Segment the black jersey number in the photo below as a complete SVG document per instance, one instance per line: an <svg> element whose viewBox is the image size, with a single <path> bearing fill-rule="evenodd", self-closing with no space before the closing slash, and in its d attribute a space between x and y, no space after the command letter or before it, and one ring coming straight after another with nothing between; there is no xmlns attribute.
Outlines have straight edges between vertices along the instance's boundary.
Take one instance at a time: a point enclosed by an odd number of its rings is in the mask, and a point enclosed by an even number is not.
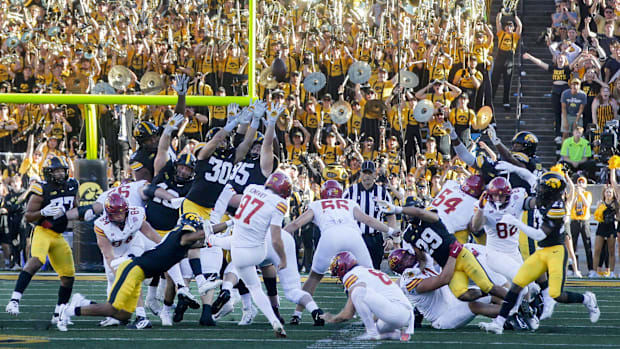
<svg viewBox="0 0 620 349"><path fill-rule="evenodd" d="M420 236L415 243L416 247L432 255L435 250L441 245L443 241L441 237L435 232L428 228L422 232Z"/></svg>
<svg viewBox="0 0 620 349"><path fill-rule="evenodd" d="M246 185L250 177L250 170L254 169L255 163L248 163L242 162L237 164L236 164L231 173L230 178L237 184L242 186Z"/></svg>
<svg viewBox="0 0 620 349"><path fill-rule="evenodd" d="M228 180L232 167L232 163L214 157L210 157L209 163L212 167L212 173L205 172L205 177L206 181L211 182L219 183L220 184L225 185Z"/></svg>

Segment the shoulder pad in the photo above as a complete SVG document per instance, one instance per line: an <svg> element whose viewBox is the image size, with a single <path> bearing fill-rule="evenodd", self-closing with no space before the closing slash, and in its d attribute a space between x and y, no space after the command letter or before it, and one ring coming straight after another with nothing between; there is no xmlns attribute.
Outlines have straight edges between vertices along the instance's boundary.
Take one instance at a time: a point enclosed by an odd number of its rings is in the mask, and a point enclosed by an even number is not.
<svg viewBox="0 0 620 349"><path fill-rule="evenodd" d="M44 192L43 188L46 183L43 181L38 181L34 183L33 183L30 188L33 193L40 196L43 196L43 192Z"/></svg>

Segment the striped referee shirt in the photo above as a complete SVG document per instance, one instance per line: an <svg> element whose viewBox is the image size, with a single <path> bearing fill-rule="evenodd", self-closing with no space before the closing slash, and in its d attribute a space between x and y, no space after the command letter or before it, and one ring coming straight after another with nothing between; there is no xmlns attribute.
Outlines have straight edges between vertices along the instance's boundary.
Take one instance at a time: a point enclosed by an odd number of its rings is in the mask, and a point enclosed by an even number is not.
<svg viewBox="0 0 620 349"><path fill-rule="evenodd" d="M352 185L345 191L344 196L346 199L350 199L356 202L364 213L382 222L381 213L379 207L375 200L384 200L391 203L392 199L386 187L382 185L375 184L367 191L361 183L356 183ZM376 232L373 228L358 221L358 224L363 234L372 234Z"/></svg>

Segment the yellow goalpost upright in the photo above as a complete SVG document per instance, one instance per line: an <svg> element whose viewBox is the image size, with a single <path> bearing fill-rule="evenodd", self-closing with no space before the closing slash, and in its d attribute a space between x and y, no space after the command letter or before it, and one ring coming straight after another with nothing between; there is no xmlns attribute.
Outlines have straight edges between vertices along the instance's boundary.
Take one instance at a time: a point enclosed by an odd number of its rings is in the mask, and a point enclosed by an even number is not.
<svg viewBox="0 0 620 349"><path fill-rule="evenodd" d="M102 95L80 94L41 94L19 93L0 94L0 103L25 104L83 104L87 106L85 117L86 132L87 160L97 160L97 144L96 109L95 105L102 104L160 105L174 105L177 101L177 96L139 95ZM186 96L186 106L218 106L236 103L242 106L247 106L255 96L255 58L256 45L255 26L256 0L249 0L248 34L249 43L248 48L248 96Z"/></svg>

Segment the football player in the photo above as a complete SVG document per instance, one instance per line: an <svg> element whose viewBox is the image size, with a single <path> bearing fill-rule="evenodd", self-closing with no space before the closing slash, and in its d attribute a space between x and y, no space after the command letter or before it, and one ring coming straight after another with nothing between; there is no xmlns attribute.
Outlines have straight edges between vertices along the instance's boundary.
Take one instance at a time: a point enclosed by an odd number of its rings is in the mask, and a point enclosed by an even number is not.
<svg viewBox="0 0 620 349"><path fill-rule="evenodd" d="M191 213L184 213L179 219L177 226L167 236L164 240L153 249L147 251L138 257L133 257L119 265L113 286L106 303L95 304L88 300L78 293L74 294L69 304L63 304L60 308L60 319L56 326L63 331L67 331L67 326L72 316L110 316L122 321L129 319L136 308L140 293L141 285L144 280L164 273L184 258L188 250L204 246L205 233L224 231L230 224L224 223L214 225L204 224L197 214Z"/></svg>
<svg viewBox="0 0 620 349"><path fill-rule="evenodd" d="M397 249L390 253L388 260L391 270L401 275L399 284L404 293L408 295L416 309L430 322L432 327L438 329L453 329L465 326L478 314L494 318L499 313L500 305L491 304L488 296L477 301L465 302L458 300L452 293L447 285L452 278L456 261L455 256L460 252L457 247L454 251L450 251L451 255L443 269L438 273L434 270L432 265L427 265L424 269L420 268L415 254L405 249ZM500 276L492 276L492 280L498 284L503 284L507 280Z"/></svg>
<svg viewBox="0 0 620 349"><path fill-rule="evenodd" d="M150 182L152 180L154 173L154 166L153 166L159 140L159 128L149 121L142 121L135 127L133 134L139 146L138 150L131 155L130 162L130 166L134 175L134 180L145 180Z"/></svg>
<svg viewBox="0 0 620 349"><path fill-rule="evenodd" d="M567 255L564 245L564 230L566 213L565 194L566 182L561 174L554 172L547 172L539 179L536 191L536 210L540 213L537 217L536 227L530 227L517 218L507 214L502 217L502 222L515 226L527 233L538 241L539 249L525 261L513 279L511 287L507 295L497 318L493 322L479 324L482 329L499 334L503 333L503 326L510 311L514 306L522 289L544 273L548 273L548 285L542 285L544 297L549 297L560 303L582 303L588 310L592 324L597 322L600 316L600 312L595 295L588 291L583 294L563 290L565 278ZM555 302L546 302L540 319L542 320L551 316Z"/></svg>
<svg viewBox="0 0 620 349"><path fill-rule="evenodd" d="M35 225L31 240L31 256L20 273L10 300L6 307L6 312L12 315L19 315L19 303L25 290L36 272L45 264L47 256L53 268L58 274L60 279L57 304L52 319L53 325L57 322L60 307L68 302L71 295L75 272L72 249L62 235L67 228L68 220L65 212L74 207L78 206L78 182L73 178L68 177L69 166L63 157L53 156L45 160L42 168L44 180L35 182L31 186L31 194L24 216L26 221Z"/></svg>
<svg viewBox="0 0 620 349"><path fill-rule="evenodd" d="M307 211L292 222L286 225L284 229L291 234L312 221L322 233L313 256L311 271L307 280L304 284L303 289L311 294L315 292L317 286L327 270L332 259L336 254L342 251L350 251L362 267L372 268L372 260L361 233L358 221L363 223L379 231L388 233L391 237L400 233L387 225L365 214L354 200L343 199L343 187L335 180L327 180L321 188L321 199L310 203ZM301 321L302 309L297 308L290 323L298 325Z"/></svg>
<svg viewBox="0 0 620 349"><path fill-rule="evenodd" d="M203 219L210 220L218 197L227 183L234 165L244 158L252 145L255 133L266 108L261 100L240 111L235 103L228 106L228 120L224 128L212 128L207 135L208 142L197 150L196 173L196 178L180 208L180 213L195 212ZM200 320L201 325L214 326L215 322L212 317L213 288L218 285L217 279L221 268L223 256L221 247L202 248L198 251L190 251L188 256L190 267L197 283L203 304L202 314ZM246 133L243 140L235 149L230 145L229 134L238 126L238 133ZM179 308L175 315L178 320L182 319L182 312L183 308ZM210 261L207 265L202 265L201 260Z"/></svg>
<svg viewBox="0 0 620 349"><path fill-rule="evenodd" d="M138 206L129 206L126 200L118 192L107 196L105 203L105 214L94 222L94 229L97 239L97 243L103 255L108 283L107 295L110 293L115 277L115 268L132 255L137 257L145 251L145 245L142 239L142 234L156 244L162 239L146 220L145 210ZM152 324L147 318L143 303L140 298L136 312L135 322L129 327L138 329L151 328Z"/></svg>
<svg viewBox="0 0 620 349"><path fill-rule="evenodd" d="M433 262L426 259L426 252L443 268L448 260L450 251L461 245L453 235L449 233L436 212L432 210L426 210L419 201L415 201L414 205L405 207L396 206L386 201L377 200L383 211L388 214L398 214L402 213L407 216L411 216L410 223L404 235L404 240L412 246L417 256L420 256L420 268L424 269L428 265ZM462 248L456 263L454 274L449 284L452 293L459 299L463 301L473 301L489 293L503 299L506 293L506 289L494 284L489 278L486 272L475 257L467 248ZM473 281L480 289L468 289L469 280Z"/></svg>
<svg viewBox="0 0 620 349"><path fill-rule="evenodd" d="M263 186L253 184L246 187L240 199L238 208L234 217L234 225L231 243L231 263L248 289L253 301L267 318L277 337L287 337L282 324L273 310L269 299L262 290L255 267L265 260L267 250L266 245L266 234L271 233L271 243L280 261L279 269L287 269L287 260L281 236L281 228L284 215L288 208L288 202L292 189L292 183L289 177L282 172L273 172ZM239 200L239 195L232 199Z"/></svg>
<svg viewBox="0 0 620 349"><path fill-rule="evenodd" d="M476 232L479 230L473 230L471 224L471 218L474 214L476 205L479 197L484 189L484 184L481 177L477 175L472 175L466 179L462 185L453 180L446 181L431 203L431 207L437 210L437 214L445 225L449 233L454 234L461 243L467 242L468 232Z"/></svg>
<svg viewBox="0 0 620 349"><path fill-rule="evenodd" d="M414 332L414 316L412 307L404 294L388 275L378 270L358 265L357 260L349 251L337 253L330 266L331 274L337 276L344 285L348 296L347 302L342 310L336 316L329 313L322 314L322 318L329 323L339 323L352 319L357 312L365 326L366 333L355 338L357 340L399 339L403 341L408 341Z"/></svg>

